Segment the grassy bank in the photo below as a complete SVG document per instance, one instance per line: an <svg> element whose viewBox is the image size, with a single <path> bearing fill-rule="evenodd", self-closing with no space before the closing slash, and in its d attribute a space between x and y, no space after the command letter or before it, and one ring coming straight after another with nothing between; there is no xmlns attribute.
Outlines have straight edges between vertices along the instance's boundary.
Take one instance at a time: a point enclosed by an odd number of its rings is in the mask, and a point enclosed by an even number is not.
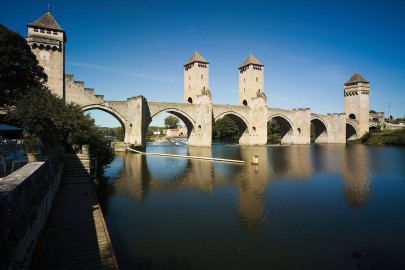
<svg viewBox="0 0 405 270"><path fill-rule="evenodd" d="M372 131L369 133L367 133L359 139L357 140L350 141L350 143L364 144L373 145L392 145L405 146L405 129L400 129L402 130L382 130L384 131L378 130Z"/></svg>

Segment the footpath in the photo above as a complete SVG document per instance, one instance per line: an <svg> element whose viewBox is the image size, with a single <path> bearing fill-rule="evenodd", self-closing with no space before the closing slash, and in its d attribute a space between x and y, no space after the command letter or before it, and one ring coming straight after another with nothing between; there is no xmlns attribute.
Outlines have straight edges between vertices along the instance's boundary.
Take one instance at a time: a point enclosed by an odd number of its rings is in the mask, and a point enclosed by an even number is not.
<svg viewBox="0 0 405 270"><path fill-rule="evenodd" d="M31 269L119 269L106 226L102 212L100 208L90 175L90 160L84 155L65 155L64 167L62 180L46 225L44 229L42 238L36 247L31 265Z"/></svg>

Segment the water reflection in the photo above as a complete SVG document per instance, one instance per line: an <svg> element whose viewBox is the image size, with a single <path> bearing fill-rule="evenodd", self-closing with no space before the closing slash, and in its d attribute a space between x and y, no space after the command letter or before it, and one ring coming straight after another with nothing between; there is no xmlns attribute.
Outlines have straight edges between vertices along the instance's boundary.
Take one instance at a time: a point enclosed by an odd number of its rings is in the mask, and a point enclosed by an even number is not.
<svg viewBox="0 0 405 270"><path fill-rule="evenodd" d="M366 204L369 196L370 190L369 172L370 172L368 151L366 146L361 145L356 147L348 146L346 150L345 155L343 155L344 159L342 171L344 181L345 189L345 196L346 202L350 207L355 208L364 207Z"/></svg>
<svg viewBox="0 0 405 270"><path fill-rule="evenodd" d="M405 219L402 214L405 210L405 170L402 163L405 158L405 149L376 148L359 145L315 145L268 147L248 147L224 145L215 145L211 148L194 148L164 144L148 147L147 151L246 160L244 165L197 160L149 156L127 153L111 169L115 168L116 180L108 202L106 218L114 247L118 249L118 260L124 261L122 269L132 269L143 262L166 262L174 259L181 261L187 258L188 268L221 269L227 268L278 269L301 269L303 265L311 269L355 269L357 261L352 258L352 251L359 251L365 258L370 244L375 250L383 246L396 256L402 252L396 248L405 241L400 228L405 227ZM396 233L387 237L379 237L385 225ZM251 164L254 154L259 155L259 165ZM370 222L370 217L381 222ZM376 183L384 188L375 189ZM338 262L335 268L330 262ZM351 209L363 209L358 212Z"/></svg>
<svg viewBox="0 0 405 270"><path fill-rule="evenodd" d="M175 190L195 190L208 194L212 193L215 186L237 185L238 193L238 215L241 226L248 230L256 231L264 221L265 199L269 181L281 181L285 180L310 181L313 174L340 174L344 182L344 197L348 206L355 208L366 205L369 192L369 161L366 147L348 147L344 145L312 146L305 145L289 147L250 147L218 146L214 148L200 147L167 147L168 153L210 157L213 156L225 158L246 160L246 165L241 165L198 160L174 158L167 158L134 154L125 154L124 163L125 168L119 177L126 180L119 184L123 191L138 201L143 201L150 192L167 192ZM259 157L259 165L252 164L252 158L256 153ZM148 150L154 152L163 152L167 149L154 147Z"/></svg>

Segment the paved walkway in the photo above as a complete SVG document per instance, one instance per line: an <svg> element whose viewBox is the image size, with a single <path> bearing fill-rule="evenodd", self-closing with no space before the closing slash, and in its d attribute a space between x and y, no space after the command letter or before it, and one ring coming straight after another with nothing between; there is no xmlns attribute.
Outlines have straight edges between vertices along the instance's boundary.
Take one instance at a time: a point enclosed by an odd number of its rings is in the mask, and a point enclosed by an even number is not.
<svg viewBox="0 0 405 270"><path fill-rule="evenodd" d="M37 246L33 256L32 269L118 269L118 267L103 216L95 193L93 184L88 181L80 181L70 182L64 179L61 184L41 239Z"/></svg>

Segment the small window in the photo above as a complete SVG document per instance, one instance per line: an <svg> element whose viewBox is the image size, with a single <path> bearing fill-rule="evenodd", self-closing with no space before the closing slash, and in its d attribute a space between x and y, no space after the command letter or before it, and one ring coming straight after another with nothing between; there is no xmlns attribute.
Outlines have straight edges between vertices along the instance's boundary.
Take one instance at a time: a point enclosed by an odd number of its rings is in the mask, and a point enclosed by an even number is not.
<svg viewBox="0 0 405 270"><path fill-rule="evenodd" d="M246 100L243 100L243 105L246 106L248 105Z"/></svg>
<svg viewBox="0 0 405 270"><path fill-rule="evenodd" d="M189 80L191 80L191 76L189 76Z"/></svg>
<svg viewBox="0 0 405 270"><path fill-rule="evenodd" d="M356 116L354 114L350 114L349 117L351 119L356 119Z"/></svg>
<svg viewBox="0 0 405 270"><path fill-rule="evenodd" d="M201 75L201 79L203 79L203 75Z"/></svg>
<svg viewBox="0 0 405 270"><path fill-rule="evenodd" d="M258 82L258 77L256 77L256 82Z"/></svg>
<svg viewBox="0 0 405 270"><path fill-rule="evenodd" d="M188 103L192 104L193 102L191 97L188 98Z"/></svg>

